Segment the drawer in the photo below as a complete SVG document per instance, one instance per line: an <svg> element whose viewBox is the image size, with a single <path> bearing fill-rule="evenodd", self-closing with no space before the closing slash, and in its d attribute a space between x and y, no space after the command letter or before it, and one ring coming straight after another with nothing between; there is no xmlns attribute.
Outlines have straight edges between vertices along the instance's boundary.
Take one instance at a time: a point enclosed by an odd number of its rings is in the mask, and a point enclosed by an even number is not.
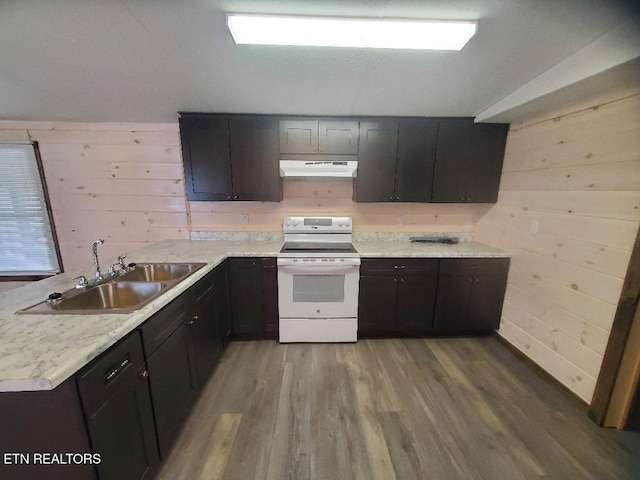
<svg viewBox="0 0 640 480"><path fill-rule="evenodd" d="M208 298L214 291L216 286L217 272L218 266L188 290L191 297L188 302L195 302L186 306L198 305Z"/></svg>
<svg viewBox="0 0 640 480"><path fill-rule="evenodd" d="M139 331L134 331L92 362L80 372L77 378L78 387L82 403L87 416L91 416L114 394L135 375L137 370L145 363Z"/></svg>
<svg viewBox="0 0 640 480"><path fill-rule="evenodd" d="M440 266L440 275L493 275L506 276L508 273L510 258L465 258L463 259L442 259Z"/></svg>
<svg viewBox="0 0 640 480"><path fill-rule="evenodd" d="M360 275L408 275L437 274L440 260L432 258L385 258L381 259L362 259L360 270Z"/></svg>
<svg viewBox="0 0 640 480"><path fill-rule="evenodd" d="M189 290L174 300L145 322L140 328L145 356L147 359L182 323L186 322L190 314L190 308L187 308L186 301L191 298Z"/></svg>

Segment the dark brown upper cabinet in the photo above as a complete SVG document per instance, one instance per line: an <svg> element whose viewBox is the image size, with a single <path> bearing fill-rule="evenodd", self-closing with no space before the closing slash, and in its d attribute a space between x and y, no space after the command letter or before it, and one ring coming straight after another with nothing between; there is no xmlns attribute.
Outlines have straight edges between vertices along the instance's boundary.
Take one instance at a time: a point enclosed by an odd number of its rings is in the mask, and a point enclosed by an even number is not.
<svg viewBox="0 0 640 480"><path fill-rule="evenodd" d="M279 121L280 154L301 154L354 155L358 153L358 140L359 136L358 121L346 120L287 119Z"/></svg>
<svg viewBox="0 0 640 480"><path fill-rule="evenodd" d="M282 197L282 182L279 175L278 160L278 123L276 118L265 116L233 116L198 114L180 114L180 129L187 196L188 200L224 201L229 200L280 201Z"/></svg>
<svg viewBox="0 0 640 480"><path fill-rule="evenodd" d="M437 119L424 119L401 119L399 124L398 148L395 181L395 201L408 202L431 202L438 124Z"/></svg>
<svg viewBox="0 0 640 480"><path fill-rule="evenodd" d="M508 124L475 124L472 118L452 118L439 120L432 202L463 203L495 203L497 199L508 128Z"/></svg>
<svg viewBox="0 0 640 480"><path fill-rule="evenodd" d="M398 140L398 122L394 120L371 120L360 122L360 146L358 158L358 167L357 176L354 180L354 199L358 202L385 202L394 201L395 195L395 176Z"/></svg>
<svg viewBox="0 0 640 480"><path fill-rule="evenodd" d="M355 199L359 202L388 202L392 201L409 202L431 202L438 123L438 119L420 118L405 118L405 119L365 122L361 123L361 142L358 167L358 176L354 184Z"/></svg>

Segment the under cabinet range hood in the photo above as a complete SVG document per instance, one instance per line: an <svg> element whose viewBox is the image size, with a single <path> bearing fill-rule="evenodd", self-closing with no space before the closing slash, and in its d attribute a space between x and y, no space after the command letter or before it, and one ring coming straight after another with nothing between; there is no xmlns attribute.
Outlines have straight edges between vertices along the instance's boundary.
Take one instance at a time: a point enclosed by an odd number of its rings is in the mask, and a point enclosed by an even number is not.
<svg viewBox="0 0 640 480"><path fill-rule="evenodd" d="M321 161L323 160L280 160L280 177L303 178L352 178L357 176L357 161L347 160Z"/></svg>

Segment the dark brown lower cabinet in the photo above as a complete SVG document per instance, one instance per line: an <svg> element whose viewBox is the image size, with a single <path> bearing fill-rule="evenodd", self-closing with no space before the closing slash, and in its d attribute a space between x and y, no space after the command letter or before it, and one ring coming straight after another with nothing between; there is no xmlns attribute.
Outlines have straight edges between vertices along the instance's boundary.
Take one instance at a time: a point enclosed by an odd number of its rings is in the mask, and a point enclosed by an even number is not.
<svg viewBox="0 0 640 480"><path fill-rule="evenodd" d="M198 394L198 383L193 342L189 325L184 322L147 360L151 392L161 458L165 458L168 454L172 445Z"/></svg>
<svg viewBox="0 0 640 480"><path fill-rule="evenodd" d="M232 324L232 337L239 339L278 339L277 269L275 257L258 258L229 258L229 288Z"/></svg>
<svg viewBox="0 0 640 480"><path fill-rule="evenodd" d="M362 259L361 269L358 320L358 335L364 337L389 336L416 336L428 334L433 331L433 318L437 281L438 259Z"/></svg>
<svg viewBox="0 0 640 480"><path fill-rule="evenodd" d="M93 450L100 455L100 463L96 466L100 480L131 480L152 479L159 464L159 458L146 367L138 332L134 332L94 362L79 375L77 382L85 413L86 424Z"/></svg>
<svg viewBox="0 0 640 480"><path fill-rule="evenodd" d="M510 258L481 258L479 259L441 259L434 325L434 331L442 333L487 333L499 328L506 287Z"/></svg>
<svg viewBox="0 0 640 480"><path fill-rule="evenodd" d="M217 284L215 281L197 295L195 303L197 306L188 323L191 327L194 345L194 352L196 360L198 383L201 389L205 384L222 355L224 349L223 344L222 333L218 324L218 312L216 308L216 303L219 299L216 296Z"/></svg>

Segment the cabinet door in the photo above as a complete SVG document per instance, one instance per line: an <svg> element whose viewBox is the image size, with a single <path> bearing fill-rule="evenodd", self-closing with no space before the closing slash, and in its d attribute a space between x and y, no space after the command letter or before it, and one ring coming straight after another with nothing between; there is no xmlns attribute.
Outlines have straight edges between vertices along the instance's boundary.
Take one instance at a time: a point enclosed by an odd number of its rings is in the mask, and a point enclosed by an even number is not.
<svg viewBox="0 0 640 480"><path fill-rule="evenodd" d="M263 302L264 326L265 338L274 339L278 340L279 334L279 320L277 274L277 258L262 258L262 282Z"/></svg>
<svg viewBox="0 0 640 480"><path fill-rule="evenodd" d="M146 372L144 364L136 371L134 376L115 393L100 409L87 419L87 427L94 451L100 454L102 461L96 466L101 480L148 480L154 477L159 464L159 460L153 416L148 384L145 376Z"/></svg>
<svg viewBox="0 0 640 480"><path fill-rule="evenodd" d="M188 200L226 200L232 197L231 169L229 143L229 131L228 120L222 117L199 115L182 115L179 120L183 159L185 173L186 191Z"/></svg>
<svg viewBox="0 0 640 480"><path fill-rule="evenodd" d="M361 276L359 286L358 319L358 335L363 337L372 336L380 336L393 335L396 315L396 308L397 302L396 297L397 277L389 276Z"/></svg>
<svg viewBox="0 0 640 480"><path fill-rule="evenodd" d="M231 170L234 200L271 201L280 201L282 197L282 181L279 174L278 137L278 120L271 117L232 117L229 121Z"/></svg>
<svg viewBox="0 0 640 480"><path fill-rule="evenodd" d="M318 153L318 146L319 142L318 135L318 120L281 120L279 123L279 153L308 154Z"/></svg>
<svg viewBox="0 0 640 480"><path fill-rule="evenodd" d="M497 199L508 130L508 125L504 124L474 124L473 157L468 169L467 201L478 203L495 203Z"/></svg>
<svg viewBox="0 0 640 480"><path fill-rule="evenodd" d="M438 125L438 119L402 119L399 124L395 193L395 200L405 202L431 202L437 137Z"/></svg>
<svg viewBox="0 0 640 480"><path fill-rule="evenodd" d="M439 123L432 202L459 202L496 203L508 129L507 124L474 124L472 119L464 118L460 119L442 119Z"/></svg>
<svg viewBox="0 0 640 480"><path fill-rule="evenodd" d="M469 305L473 283L472 277L465 275L444 275L441 273L438 280L434 321L434 330L438 332L445 332L452 333L468 331L468 319Z"/></svg>
<svg viewBox="0 0 640 480"><path fill-rule="evenodd" d="M355 186L354 191L356 202L386 202L395 200L395 176L398 134L398 123L394 121L368 121L360 123L360 141L357 177L354 181Z"/></svg>
<svg viewBox="0 0 640 480"><path fill-rule="evenodd" d="M264 323L262 295L262 269L260 259L254 258L230 258L229 263L229 287L232 321L232 327L233 337L249 339L262 338L264 334Z"/></svg>
<svg viewBox="0 0 640 480"><path fill-rule="evenodd" d="M395 328L396 332L411 335L423 335L433 331L433 326L435 303L438 277L436 272L432 274L402 276L398 278L397 303L397 315Z"/></svg>
<svg viewBox="0 0 640 480"><path fill-rule="evenodd" d="M196 299L197 307L188 323L191 327L193 338L198 380L200 389L208 380L212 372L222 355L223 349L223 345L221 336L217 321L215 301L215 292L216 286L212 284L211 288L206 290L201 297Z"/></svg>
<svg viewBox="0 0 640 480"><path fill-rule="evenodd" d="M161 457L165 458L170 453L170 448L190 410L198 392L198 382L191 333L188 324L184 322L147 360L151 392L159 446Z"/></svg>
<svg viewBox="0 0 640 480"><path fill-rule="evenodd" d="M437 140L437 148L432 198L432 202L466 202L468 193L467 180L467 171L471 161L474 131L473 119L440 119Z"/></svg>
<svg viewBox="0 0 640 480"><path fill-rule="evenodd" d="M319 145L318 149L319 153L328 154L349 154L354 155L358 153L358 143L359 133L357 121L322 120L318 122L319 136Z"/></svg>
<svg viewBox="0 0 640 480"><path fill-rule="evenodd" d="M473 278L473 286L470 299L468 318L470 330L477 331L491 331L499 328L503 306L507 281L507 277L502 275L482 275Z"/></svg>
<svg viewBox="0 0 640 480"><path fill-rule="evenodd" d="M231 340L232 330L231 316L230 309L228 291L228 261L225 260L222 264L216 267L215 274L216 289L214 294L215 298L216 320L220 333L220 336L223 344L223 348L227 347Z"/></svg>

